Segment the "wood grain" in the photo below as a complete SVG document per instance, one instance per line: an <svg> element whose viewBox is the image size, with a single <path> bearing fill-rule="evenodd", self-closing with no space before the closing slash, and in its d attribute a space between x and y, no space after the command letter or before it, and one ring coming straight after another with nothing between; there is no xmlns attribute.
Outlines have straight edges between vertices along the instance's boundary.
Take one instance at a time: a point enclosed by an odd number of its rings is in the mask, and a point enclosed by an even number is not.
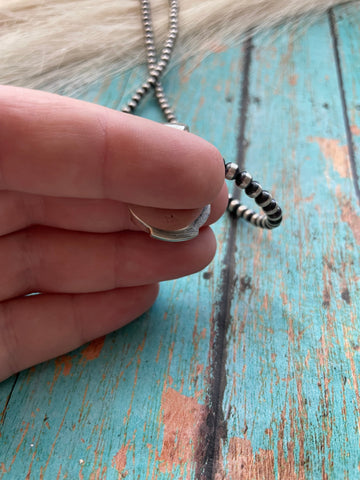
<svg viewBox="0 0 360 480"><path fill-rule="evenodd" d="M345 115L345 122L347 129L348 142L355 192L360 203L360 158L359 154L360 138L360 104L359 100L360 96L360 54L358 46L360 13L359 8L351 8L347 6L336 8L331 14L330 18L333 30L334 47L338 55L338 72L340 79L343 101L343 107Z"/></svg>
<svg viewBox="0 0 360 480"><path fill-rule="evenodd" d="M242 246L235 254L236 270L236 284L227 339L227 357L224 369L227 379L223 402L223 416L226 421L217 468L217 478L236 479L254 479L357 478L359 465L358 402L358 374L359 250L356 229L350 224L357 222L359 211L352 175L337 72L328 19L302 32L301 38L282 35L274 44L265 46L254 39L253 61L249 79L250 101L246 131L247 144L246 164L261 172L265 183L274 183L287 213L282 228L265 237L260 231L256 236L250 229L242 228L236 243Z"/></svg>
<svg viewBox="0 0 360 480"><path fill-rule="evenodd" d="M158 301L149 312L125 328L69 354L25 371L0 385L0 480L117 480L125 478L137 480L190 480L353 479L359 476L360 455L359 450L359 279L360 211L358 189L360 123L359 94L359 10L356 4L336 9L315 24L290 32L281 29L252 39L244 48L231 48L211 55L194 67L194 62L171 69L163 83L180 119L191 126L191 130L215 144L228 161L238 161L256 176L264 187L272 187L286 214L281 228L268 234L223 217L215 227L219 250L213 263L202 273L163 284ZM141 67L122 77L91 87L81 98L118 109L146 74ZM137 113L161 121L155 102L148 98Z"/></svg>

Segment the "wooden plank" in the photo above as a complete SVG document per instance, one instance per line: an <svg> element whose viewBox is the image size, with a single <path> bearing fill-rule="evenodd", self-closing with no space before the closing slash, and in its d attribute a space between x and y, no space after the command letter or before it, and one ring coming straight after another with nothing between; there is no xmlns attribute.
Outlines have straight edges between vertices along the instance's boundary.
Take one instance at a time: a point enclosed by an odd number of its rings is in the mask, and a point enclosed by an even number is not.
<svg viewBox="0 0 360 480"><path fill-rule="evenodd" d="M347 130L350 157L355 189L359 202L360 202L360 106L359 97L360 99L360 66L359 33L360 9L350 4L338 7L331 12L330 18L332 25L335 42L335 47L338 58L340 78L343 96L343 101L346 112L345 119Z"/></svg>
<svg viewBox="0 0 360 480"><path fill-rule="evenodd" d="M213 319L220 288L223 254L229 219L225 218L215 228L219 244L218 256L207 271L184 279L163 283L158 301L150 312L130 325L75 352L21 373L9 403L2 431L0 465L0 479L23 478L48 480L71 478L109 480L123 478L175 479L195 478L204 453L203 439L206 432L207 398L210 379L211 348L214 336ZM241 73L241 49L235 48L221 54L210 56L195 70L187 71L185 66L171 71L165 82L165 87L177 108L179 118L191 125L192 130L216 144L228 159L232 160L236 150L237 120L240 91L238 87ZM127 87L111 82L108 86L95 88L84 97L112 106L120 105L122 93ZM160 119L152 101L147 101L139 112L152 118ZM128 82L136 86L139 72Z"/></svg>
<svg viewBox="0 0 360 480"><path fill-rule="evenodd" d="M326 19L306 31L296 32L294 37L285 34L264 45L258 36L252 56L249 87L250 101L246 131L246 167L258 176L264 186L276 185L276 195L287 211L283 228L268 235L244 225L238 227L234 245L226 243L230 222L224 218L216 227L220 250L213 265L204 273L163 285L159 301L149 313L122 330L70 354L21 374L5 411L0 441L0 479L25 478L45 479L194 478L211 471L211 478L239 479L352 478L358 477L359 337L356 321L359 309L359 212L354 185L354 171L351 167L329 25ZM228 160L235 160L242 52L234 49L208 59L194 72L174 69L167 78L165 87L178 107L179 117L192 125L192 130L216 144ZM347 20L335 11L338 48L351 127L357 124L356 94L358 87L358 70L352 67L351 55L357 53L356 9L347 10ZM139 69L124 78L90 89L83 98L116 108L142 77ZM160 120L153 101L147 101L139 113ZM6 405L13 379L0 385L0 405ZM219 328L227 327L227 350L219 342L216 356L212 348L222 333ZM224 272L234 282L225 296ZM221 300L231 301L231 318L227 316ZM352 129L356 155L358 151L356 129ZM217 438L212 439L212 427L217 427ZM222 408L216 410L216 394ZM211 464L213 454L217 454L215 466Z"/></svg>
<svg viewBox="0 0 360 480"><path fill-rule="evenodd" d="M285 33L266 43L257 37L254 42L249 89L250 99L246 136L249 145L246 152L246 165L250 171L260 172L263 184L275 186L276 197L284 205L285 221L281 229L270 234L256 233L247 226L239 228L237 239L235 289L227 338L227 355L223 370L227 382L223 394L223 428L218 433L218 441L221 447L216 469L215 479L333 479L358 478L359 460L359 332L357 321L359 310L359 242L360 210L354 189L331 36L328 20L324 18L308 29L304 26L292 36ZM351 74L349 62L349 83L357 81Z"/></svg>

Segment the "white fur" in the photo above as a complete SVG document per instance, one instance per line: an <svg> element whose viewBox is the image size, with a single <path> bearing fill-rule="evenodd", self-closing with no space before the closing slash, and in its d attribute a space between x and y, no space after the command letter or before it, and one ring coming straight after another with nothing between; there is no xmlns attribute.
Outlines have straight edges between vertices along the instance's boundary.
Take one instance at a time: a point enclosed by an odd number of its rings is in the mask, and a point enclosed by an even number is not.
<svg viewBox="0 0 360 480"><path fill-rule="evenodd" d="M117 72L123 72L131 66L144 61L143 39L138 0L0 0L0 83L53 90L67 91ZM180 31L176 55L178 59L217 48L240 39L251 29L261 29L307 12L313 15L341 2L341 0L180 0ZM157 42L162 45L167 29L168 0L151 0Z"/></svg>

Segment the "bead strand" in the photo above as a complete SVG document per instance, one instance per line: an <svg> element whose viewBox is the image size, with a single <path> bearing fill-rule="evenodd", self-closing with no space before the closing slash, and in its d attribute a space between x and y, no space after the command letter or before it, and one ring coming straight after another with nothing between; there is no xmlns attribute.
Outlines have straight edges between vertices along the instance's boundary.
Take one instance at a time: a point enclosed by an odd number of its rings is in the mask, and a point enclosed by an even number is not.
<svg viewBox="0 0 360 480"><path fill-rule="evenodd" d="M165 94L161 82L162 75L171 57L178 32L178 0L169 0L169 25L167 38L158 58L154 40L153 24L151 14L150 0L140 0L143 27L149 77L134 93L127 105L121 111L132 114L142 99L150 90L154 90L157 101L167 121L167 125L185 131L189 131L187 126L178 122ZM225 178L229 180L235 180L236 185L245 191L246 195L254 199L257 205L263 209L263 214L258 213L241 204L239 200L229 195L228 211L236 217L243 218L250 223L261 228L270 229L278 227L282 221L282 211L280 207L268 191L262 189L261 185L245 170L240 170L238 165L234 163L225 163Z"/></svg>
<svg viewBox="0 0 360 480"><path fill-rule="evenodd" d="M165 117L169 123L176 123L177 120L173 111L170 106L163 89L160 79L170 59L178 33L178 5L177 0L171 0L169 8L169 32L164 46L161 51L159 61L157 61L157 56L154 39L153 30L149 0L141 0L141 6L146 49L149 74L147 79L136 91L131 98L127 105L122 108L122 112L127 113L132 113L136 108L144 96L148 93L150 89L154 89L156 97Z"/></svg>
<svg viewBox="0 0 360 480"><path fill-rule="evenodd" d="M265 214L260 214L250 209L244 205L238 200L229 195L228 206L228 211L237 218L242 218L252 224L261 228L268 229L272 229L278 227L282 221L282 210L276 201L268 191L263 189L261 185L257 181L253 180L251 175L246 170L240 170L238 165L234 163L225 163L225 178L228 180L235 180L236 185L240 188L244 190L249 197L254 199L257 205L262 208Z"/></svg>

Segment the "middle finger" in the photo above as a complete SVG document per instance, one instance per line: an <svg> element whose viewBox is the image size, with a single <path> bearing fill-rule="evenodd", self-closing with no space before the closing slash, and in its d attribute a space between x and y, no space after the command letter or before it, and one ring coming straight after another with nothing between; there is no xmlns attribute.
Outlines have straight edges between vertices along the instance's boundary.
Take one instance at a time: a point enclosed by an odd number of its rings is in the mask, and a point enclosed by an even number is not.
<svg viewBox="0 0 360 480"><path fill-rule="evenodd" d="M52 197L5 190L0 190L0 236L5 235L36 224L72 230L92 232L112 232L124 230L140 230L139 226L130 215L129 208L125 203L108 199L85 199ZM173 230L182 228L192 222L199 213L199 209L191 210L172 210L133 206L131 208L148 223L158 228ZM211 214L207 222L207 226L216 221L226 208L227 200L227 189L225 184L211 207ZM169 225L169 217L172 223Z"/></svg>
<svg viewBox="0 0 360 480"><path fill-rule="evenodd" d="M191 241L175 244L151 239L146 233L126 231L118 233L101 234L76 232L38 226L29 228L0 238L0 301L32 292L81 293L111 290L117 288L148 284L175 278L194 273L202 269L211 261L216 249L216 242L212 231L207 227L201 229L198 237Z"/></svg>

